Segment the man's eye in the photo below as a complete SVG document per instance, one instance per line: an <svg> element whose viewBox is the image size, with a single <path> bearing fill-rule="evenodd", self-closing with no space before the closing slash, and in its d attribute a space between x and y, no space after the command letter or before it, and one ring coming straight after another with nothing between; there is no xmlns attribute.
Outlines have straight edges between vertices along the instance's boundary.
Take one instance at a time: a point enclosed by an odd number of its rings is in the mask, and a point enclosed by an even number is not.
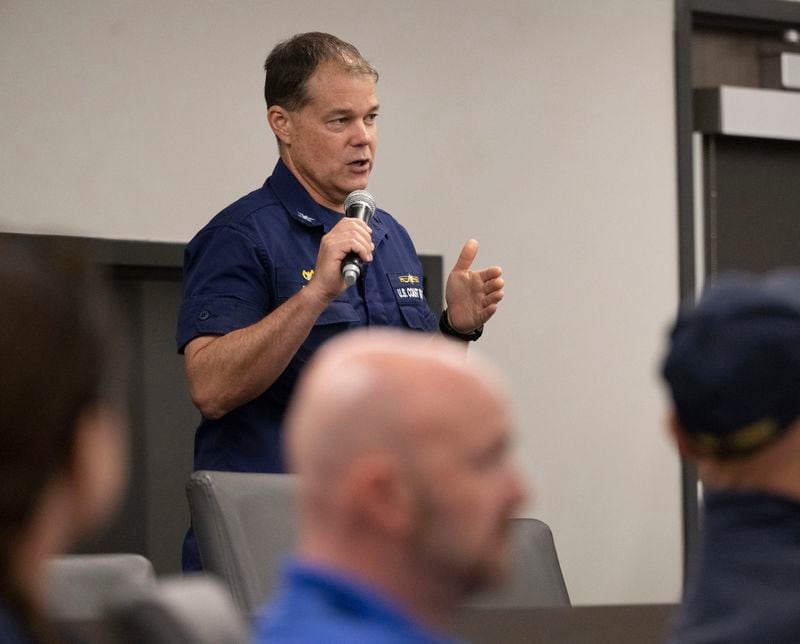
<svg viewBox="0 0 800 644"><path fill-rule="evenodd" d="M344 124L347 122L347 118L343 117L333 119L329 122L333 124L340 125Z"/></svg>
<svg viewBox="0 0 800 644"><path fill-rule="evenodd" d="M365 122L369 124L370 124L374 123L378 116L378 114L370 114L365 118Z"/></svg>

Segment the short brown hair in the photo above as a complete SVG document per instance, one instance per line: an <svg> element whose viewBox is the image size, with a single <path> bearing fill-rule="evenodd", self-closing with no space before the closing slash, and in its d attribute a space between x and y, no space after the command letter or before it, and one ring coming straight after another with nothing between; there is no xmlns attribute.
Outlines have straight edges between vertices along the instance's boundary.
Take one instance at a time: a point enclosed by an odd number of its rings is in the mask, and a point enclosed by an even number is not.
<svg viewBox="0 0 800 644"><path fill-rule="evenodd" d="M377 83L378 75L376 70L360 53L356 47L330 34L319 32L309 32L296 35L276 45L265 60L264 68L266 73L264 92L267 107L278 105L290 111L298 110L308 103L310 99L307 92L307 82L321 63L332 62L353 73L371 75Z"/></svg>

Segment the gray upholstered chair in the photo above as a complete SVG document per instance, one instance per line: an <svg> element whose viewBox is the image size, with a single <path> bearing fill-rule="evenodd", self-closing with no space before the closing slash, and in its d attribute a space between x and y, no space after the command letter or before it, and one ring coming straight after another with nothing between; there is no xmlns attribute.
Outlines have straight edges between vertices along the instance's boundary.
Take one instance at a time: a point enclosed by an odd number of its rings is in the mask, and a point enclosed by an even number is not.
<svg viewBox="0 0 800 644"><path fill-rule="evenodd" d="M220 576L228 585L237 604L245 614L252 614L278 586L281 563L291 551L296 537L294 498L295 476L272 474L252 474L200 471L192 475L186 487L193 523L205 569ZM475 597L465 605L476 608L495 608L569 606L570 602L556 552L552 534L547 525L537 519L514 519L512 528L514 561L512 578L507 586Z"/></svg>
<svg viewBox="0 0 800 644"><path fill-rule="evenodd" d="M139 554L108 554L104 555L67 555L50 558L47 565L46 608L49 618L59 622L87 622L101 620L109 603L151 591L156 583L153 567L149 560Z"/></svg>
<svg viewBox="0 0 800 644"><path fill-rule="evenodd" d="M116 605L109 610L108 619L114 643L119 644L241 644L249 641L248 628L242 616L233 603L226 587L221 581L209 576L197 575L161 580L150 592Z"/></svg>
<svg viewBox="0 0 800 644"><path fill-rule="evenodd" d="M294 504L294 476L282 474L257 474L205 471L198 471L191 476L187 484L187 493L193 526L199 547L204 569L219 576L227 583L234 601L244 614L249 615L256 611L278 585L282 563L294 546L296 531Z"/></svg>
<svg viewBox="0 0 800 644"><path fill-rule="evenodd" d="M531 518L512 519L513 555L513 565L509 582L501 588L476 595L464 604L471 608L521 608L544 607L570 607L570 601L558 558L551 530L544 522Z"/></svg>

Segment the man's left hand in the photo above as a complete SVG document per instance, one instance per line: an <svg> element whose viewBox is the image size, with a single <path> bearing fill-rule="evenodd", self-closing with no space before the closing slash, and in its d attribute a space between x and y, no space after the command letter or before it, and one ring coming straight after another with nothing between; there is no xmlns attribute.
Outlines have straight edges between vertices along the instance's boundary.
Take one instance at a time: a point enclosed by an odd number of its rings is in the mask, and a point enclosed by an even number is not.
<svg viewBox="0 0 800 644"><path fill-rule="evenodd" d="M493 316L504 295L503 290L502 268L495 266L476 271L470 270L478 251L478 242L471 238L464 246L454 267L447 279L445 295L449 323L457 332L467 334L480 327Z"/></svg>

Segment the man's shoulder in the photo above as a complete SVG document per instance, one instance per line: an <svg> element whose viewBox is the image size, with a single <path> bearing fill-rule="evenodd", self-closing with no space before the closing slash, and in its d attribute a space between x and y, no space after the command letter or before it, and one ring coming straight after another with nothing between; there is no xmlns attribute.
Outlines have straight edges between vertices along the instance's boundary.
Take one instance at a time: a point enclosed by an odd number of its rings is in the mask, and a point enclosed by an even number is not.
<svg viewBox="0 0 800 644"><path fill-rule="evenodd" d="M396 218L387 211L380 208L375 208L375 215L377 218L379 220L387 226L395 226L403 228Z"/></svg>
<svg viewBox="0 0 800 644"><path fill-rule="evenodd" d="M309 644L323 641L330 644L405 644L409 642L440 644L450 641L421 630L397 607L375 587L369 587L341 572L309 565L294 564L285 570L281 588L271 603L266 606L256 624L257 642L279 642L285 644Z"/></svg>
<svg viewBox="0 0 800 644"><path fill-rule="evenodd" d="M394 232L399 233L410 240L410 235L404 226L392 215L388 212L380 208L376 208L375 215L376 219L387 232Z"/></svg>
<svg viewBox="0 0 800 644"><path fill-rule="evenodd" d="M203 229L204 230L227 226L242 227L253 227L262 222L264 218L285 213L285 209L273 191L265 183L265 185L241 197L222 210L209 221Z"/></svg>
<svg viewBox="0 0 800 644"><path fill-rule="evenodd" d="M398 631L393 623L387 622L375 616L352 615L333 602L320 601L319 597L313 596L303 598L296 595L289 601L279 601L268 607L256 625L256 642L291 644L315 644L323 641L329 644L403 644L409 641L407 634Z"/></svg>

